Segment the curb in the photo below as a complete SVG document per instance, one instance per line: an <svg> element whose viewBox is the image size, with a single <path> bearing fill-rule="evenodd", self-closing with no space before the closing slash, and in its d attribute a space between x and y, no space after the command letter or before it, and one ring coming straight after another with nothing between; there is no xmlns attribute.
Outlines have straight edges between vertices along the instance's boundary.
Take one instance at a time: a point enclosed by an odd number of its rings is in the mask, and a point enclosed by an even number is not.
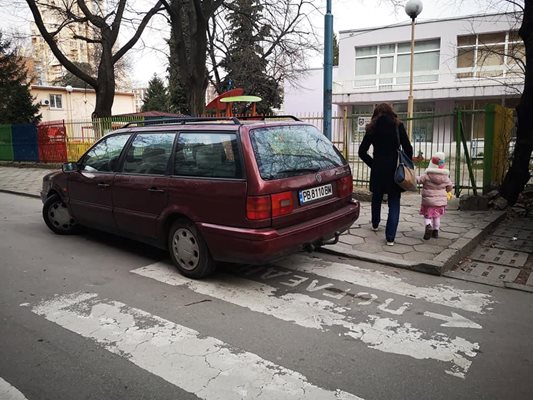
<svg viewBox="0 0 533 400"><path fill-rule="evenodd" d="M456 249L449 248L440 253L436 258L438 259L444 253L449 250L454 250L452 254L444 260L442 262L441 270L439 275L441 275L445 272L450 270L454 265L473 251L476 246L483 241L486 237L490 235L506 216L506 211L500 211L498 216L484 227L475 235L471 238L467 239L460 239L453 244L453 245L461 241L465 241L464 245L460 246Z"/></svg>
<svg viewBox="0 0 533 400"><path fill-rule="evenodd" d="M4 161L0 161L0 167L26 168L30 168L49 169L53 170L57 169L61 169L63 163L48 163L26 162Z"/></svg>
<svg viewBox="0 0 533 400"><path fill-rule="evenodd" d="M16 195L19 195L27 197L41 199L41 196L30 193L20 192L4 189L0 189L0 193L4 193Z"/></svg>
<svg viewBox="0 0 533 400"><path fill-rule="evenodd" d="M415 263L411 263L407 261L394 259L389 257L354 250L349 253L323 247L318 251L326 253L364 261L378 263L399 268L440 276L451 269L454 265L473 251L475 247L485 239L497 226L506 217L506 212L502 211L492 222L491 220L484 228L472 230L477 233L466 236L457 240L435 257L434 261L426 261Z"/></svg>

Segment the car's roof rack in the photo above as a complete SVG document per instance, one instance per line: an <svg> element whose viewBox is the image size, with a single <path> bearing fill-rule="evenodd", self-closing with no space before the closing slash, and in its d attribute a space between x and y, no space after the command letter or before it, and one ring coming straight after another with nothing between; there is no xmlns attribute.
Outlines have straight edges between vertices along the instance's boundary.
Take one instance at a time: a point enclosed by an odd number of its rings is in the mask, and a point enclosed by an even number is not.
<svg viewBox="0 0 533 400"><path fill-rule="evenodd" d="M291 119L295 121L301 121L300 119L292 115L257 115L255 116L249 115L245 116L239 116L238 119L241 120L258 120L263 121L267 119Z"/></svg>
<svg viewBox="0 0 533 400"><path fill-rule="evenodd" d="M129 122L122 127L123 128L129 127L135 125L139 126L140 125L144 126L149 125L179 124L183 124L197 122L205 122L228 121L232 122L236 125L241 125L239 119L235 117L178 117L174 118L170 118L158 119L139 121L133 121Z"/></svg>

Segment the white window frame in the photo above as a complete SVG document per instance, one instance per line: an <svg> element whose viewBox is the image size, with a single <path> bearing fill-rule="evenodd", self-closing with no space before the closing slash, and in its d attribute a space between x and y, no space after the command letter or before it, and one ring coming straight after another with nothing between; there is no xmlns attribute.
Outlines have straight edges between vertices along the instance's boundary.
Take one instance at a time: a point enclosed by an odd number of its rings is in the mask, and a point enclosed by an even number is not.
<svg viewBox="0 0 533 400"><path fill-rule="evenodd" d="M410 51L399 51L399 46L410 42L400 42L396 43L382 43L370 46L359 46L355 47L355 65L358 59L363 59L376 58L376 74L360 75L356 75L354 66L354 75L353 88L358 89L373 88L384 89L385 87L404 86L408 85L408 82L399 82L399 78L409 78L409 72L402 73L398 73L397 67L399 55L410 54ZM380 67L382 57L389 57L393 56L393 73L381 74ZM433 77L435 78L422 81L419 83L434 83L439 81L439 69L436 70L415 72L415 76L424 76ZM438 46L432 49L424 50L415 50L414 55L421 54L438 52L440 58L441 42L439 38L428 39L420 40L419 43L429 41L438 41ZM357 56L357 49L364 47L376 47L376 55L371 55ZM381 53L380 46L394 45L394 52ZM357 81L368 81L369 84L363 85L357 85ZM381 79L392 79L392 82L385 82L381 83Z"/></svg>
<svg viewBox="0 0 533 400"><path fill-rule="evenodd" d="M490 77L480 76L480 74L492 71L501 71L501 76L491 77L493 79L502 78L506 78L508 74L512 69L509 64L508 57L509 46L520 44L520 40L512 40L510 39L512 31L499 31L497 32L490 32L478 33L470 35L460 35L456 37L457 43L460 36L475 36L475 44L467 45L461 45L456 44L456 55L457 59L456 66L456 80L465 80L492 79ZM478 50L483 48L485 46L503 46L504 47L503 64L495 66L488 66L478 65ZM471 67L458 68L457 65L459 58L459 49L471 49L474 49L473 59L474 65ZM505 33L505 37L504 42L484 43L480 44L479 35L490 34ZM472 77L458 77L462 73L472 73Z"/></svg>
<svg viewBox="0 0 533 400"><path fill-rule="evenodd" d="M49 95L50 107L52 109L63 109L63 102L62 95L60 94L51 94ZM59 98L61 103L61 107L57 107L57 99Z"/></svg>

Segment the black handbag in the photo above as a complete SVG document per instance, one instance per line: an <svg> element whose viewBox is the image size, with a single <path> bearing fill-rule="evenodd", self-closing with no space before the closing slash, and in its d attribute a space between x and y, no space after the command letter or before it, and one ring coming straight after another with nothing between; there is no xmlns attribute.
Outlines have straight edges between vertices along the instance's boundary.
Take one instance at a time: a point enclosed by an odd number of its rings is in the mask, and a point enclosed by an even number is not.
<svg viewBox="0 0 533 400"><path fill-rule="evenodd" d="M416 174L414 168L414 164L412 160L405 154L399 145L398 150L398 158L397 165L395 173L394 178L395 183L403 189L407 191L417 191ZM396 131L399 144L401 143L400 140L398 127L396 127Z"/></svg>

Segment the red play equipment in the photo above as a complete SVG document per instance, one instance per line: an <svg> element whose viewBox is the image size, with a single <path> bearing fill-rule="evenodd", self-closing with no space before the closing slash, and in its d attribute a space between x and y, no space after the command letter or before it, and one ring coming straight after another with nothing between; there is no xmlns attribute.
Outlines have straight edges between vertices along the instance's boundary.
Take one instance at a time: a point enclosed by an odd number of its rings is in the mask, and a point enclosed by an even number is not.
<svg viewBox="0 0 533 400"><path fill-rule="evenodd" d="M235 88L223 93L218 96L208 104L206 106L206 111L215 111L215 116L222 116L225 112L225 116L229 117L233 116L233 102L245 102L252 103L251 115L253 116L257 115L256 112L256 103L262 100L260 97L256 96L243 95L245 90L241 88Z"/></svg>

